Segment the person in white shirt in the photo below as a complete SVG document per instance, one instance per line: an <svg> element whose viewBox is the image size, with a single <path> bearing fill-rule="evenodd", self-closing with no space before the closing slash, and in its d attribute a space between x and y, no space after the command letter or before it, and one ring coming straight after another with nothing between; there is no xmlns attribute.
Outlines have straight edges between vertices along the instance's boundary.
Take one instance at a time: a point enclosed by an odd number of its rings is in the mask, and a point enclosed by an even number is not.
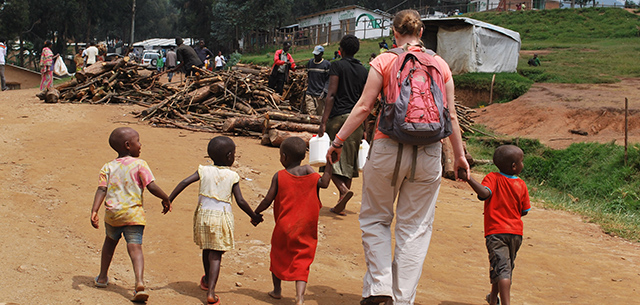
<svg viewBox="0 0 640 305"><path fill-rule="evenodd" d="M215 58L215 67L216 71L222 70L223 69L225 64L226 64L225 60L220 50Z"/></svg>
<svg viewBox="0 0 640 305"><path fill-rule="evenodd" d="M83 52L83 57L85 57L86 67L90 66L96 62L99 51L94 42L91 42L89 47Z"/></svg>
<svg viewBox="0 0 640 305"><path fill-rule="evenodd" d="M6 40L5 38L0 38L0 91L4 91L8 89L6 82L4 73L5 69L5 58L7 54L7 49L5 44Z"/></svg>

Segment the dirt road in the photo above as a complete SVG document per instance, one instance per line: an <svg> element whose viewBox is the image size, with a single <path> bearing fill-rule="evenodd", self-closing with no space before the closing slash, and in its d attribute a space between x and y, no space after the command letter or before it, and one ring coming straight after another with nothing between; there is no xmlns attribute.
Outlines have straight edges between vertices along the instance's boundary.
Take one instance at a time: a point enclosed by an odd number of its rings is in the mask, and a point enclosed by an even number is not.
<svg viewBox="0 0 640 305"><path fill-rule="evenodd" d="M129 125L139 131L143 145L141 157L149 163L161 187L168 193L181 180L195 171L197 165L206 162L206 145L212 134L155 128L136 121L129 113L138 106L100 105L42 104L34 97L36 89L0 92L0 190L0 257L0 304L129 304L134 281L132 267L123 244L118 246L110 272L111 283L107 289L93 288L93 277L98 273L100 252L105 231L91 228L89 214L100 167L116 156L107 143L108 135L115 127ZM517 261L511 298L515 304L637 304L640 286L640 246L603 234L596 225L585 223L578 216L542 209L534 202L534 208L525 219L525 239ZM482 205L464 183L444 181L438 203L433 237L416 298L416 304L464 305L482 304L489 287L487 257L482 234ZM202 304L206 297L197 284L203 272L200 251L192 241L192 220L197 191L195 184L182 193L174 204L173 212L162 216L160 202L149 194L145 197L148 221L144 236L145 276L151 296L147 304ZM321 193L320 238L316 260L311 267L306 305L357 304L360 298L362 276L365 268L357 218L361 198L359 192L361 180L355 179L356 195L348 206L346 217L333 216L328 210L338 198L333 187ZM294 304L294 283L285 283L283 300L271 300L266 293L271 289L268 256L273 219L267 214L265 222L256 228L249 224L249 219L235 205L237 249L223 255L221 275L217 290L223 304ZM242 177L241 188L246 199L255 207L267 189L273 173L280 169L277 149L260 146L258 139L234 138L238 146L236 169Z"/></svg>

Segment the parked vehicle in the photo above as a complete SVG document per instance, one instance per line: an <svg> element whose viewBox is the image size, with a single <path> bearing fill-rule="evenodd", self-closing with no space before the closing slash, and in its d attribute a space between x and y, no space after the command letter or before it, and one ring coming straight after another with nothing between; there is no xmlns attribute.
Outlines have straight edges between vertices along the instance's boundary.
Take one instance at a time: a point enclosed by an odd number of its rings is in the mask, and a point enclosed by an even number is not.
<svg viewBox="0 0 640 305"><path fill-rule="evenodd" d="M160 54L159 54L155 52L147 52L143 54L142 61L142 65L149 69L155 69L157 65L157 61L160 60Z"/></svg>

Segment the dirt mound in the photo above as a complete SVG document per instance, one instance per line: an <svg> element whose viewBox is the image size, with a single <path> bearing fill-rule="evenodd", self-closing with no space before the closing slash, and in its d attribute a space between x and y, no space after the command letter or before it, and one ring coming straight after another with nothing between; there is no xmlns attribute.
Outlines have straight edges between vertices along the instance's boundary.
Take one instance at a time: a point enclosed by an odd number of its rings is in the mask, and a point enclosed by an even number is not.
<svg viewBox="0 0 640 305"><path fill-rule="evenodd" d="M537 138L543 143L553 148L565 148L574 142L597 142L604 143L614 141L620 145L624 144L625 120L625 98L629 99L628 134L630 143L640 143L640 78L624 79L620 83L610 84L534 84L528 93L511 102L503 104L494 104L478 110L478 115L475 119L476 123L485 125L498 133L516 137ZM588 133L584 135L572 133L571 130Z"/></svg>

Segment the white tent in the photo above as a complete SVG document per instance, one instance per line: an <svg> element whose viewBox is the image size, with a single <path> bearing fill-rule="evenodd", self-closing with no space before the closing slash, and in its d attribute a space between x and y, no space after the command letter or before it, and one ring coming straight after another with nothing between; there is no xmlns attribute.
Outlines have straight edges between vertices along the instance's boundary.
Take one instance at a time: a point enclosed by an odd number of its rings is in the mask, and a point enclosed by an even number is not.
<svg viewBox="0 0 640 305"><path fill-rule="evenodd" d="M454 75L470 72L484 72L488 73L501 72L516 72L521 42L519 33L511 30L470 18L462 17L434 19L422 19L426 29L423 34L423 41L427 47L436 51L449 65Z"/></svg>

